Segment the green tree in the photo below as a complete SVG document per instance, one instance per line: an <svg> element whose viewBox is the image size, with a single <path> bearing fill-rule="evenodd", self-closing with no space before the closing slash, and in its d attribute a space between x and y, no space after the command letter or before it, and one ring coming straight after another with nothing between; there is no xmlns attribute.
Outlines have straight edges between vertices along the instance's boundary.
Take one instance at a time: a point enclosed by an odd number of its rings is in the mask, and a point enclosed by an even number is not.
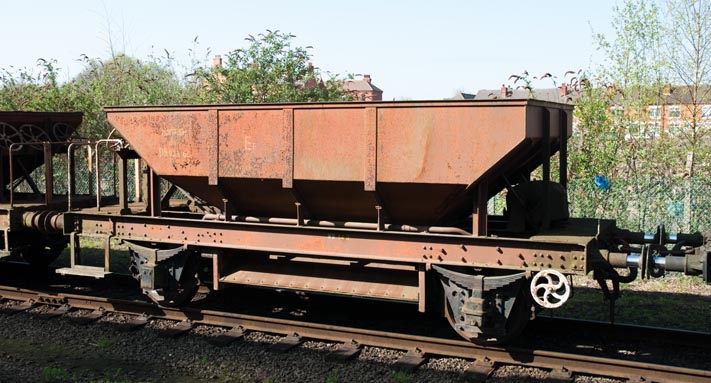
<svg viewBox="0 0 711 383"><path fill-rule="evenodd" d="M108 60L90 59L84 55L85 69L67 84L71 93L74 109L84 112L83 134L89 138L104 138L110 133L110 127L105 118L103 107L111 105L163 105L184 103L191 100L191 96L170 66L156 59L145 61L123 55L118 55Z"/></svg>
<svg viewBox="0 0 711 383"><path fill-rule="evenodd" d="M227 55L225 66L198 69L194 74L193 85L197 91L199 101L210 103L265 103L288 102L312 102L345 100L349 98L339 79L332 77L324 81L320 70L311 64L310 47L293 46L293 35L276 31L267 31L267 33L247 37L248 47L234 50Z"/></svg>
<svg viewBox="0 0 711 383"><path fill-rule="evenodd" d="M670 100L681 104L680 123L673 132L678 140L678 156L688 175L693 177L697 172L697 163L704 167L701 172L705 175L711 174L711 151L709 147L709 136L711 132L711 126L704 125L702 119L702 106L711 102L711 51L711 0L667 0L666 5L667 16L664 50L666 62L672 84L683 86L668 96Z"/></svg>
<svg viewBox="0 0 711 383"><path fill-rule="evenodd" d="M660 105L661 91L665 82L660 48L662 35L659 9L654 3L647 0L626 0L614 9L615 14L612 23L614 34L609 37L597 34L597 48L605 59L600 67L590 72L587 78L581 81L581 94L576 107L576 134L571 143L570 160L571 180L580 179L579 195L571 195L575 215L621 218L623 226L638 229L647 208L643 195L651 177L670 173L673 156L668 150L669 138L661 134L659 123L650 112L649 105ZM612 190L597 189L592 181L597 175L608 177L612 182Z"/></svg>
<svg viewBox="0 0 711 383"><path fill-rule="evenodd" d="M32 111L61 111L74 110L73 102L68 88L62 85L58 80L59 72L54 60L39 59L37 65L40 70L36 73L28 69L11 70L5 69L0 69L0 110L11 111L15 110Z"/></svg>

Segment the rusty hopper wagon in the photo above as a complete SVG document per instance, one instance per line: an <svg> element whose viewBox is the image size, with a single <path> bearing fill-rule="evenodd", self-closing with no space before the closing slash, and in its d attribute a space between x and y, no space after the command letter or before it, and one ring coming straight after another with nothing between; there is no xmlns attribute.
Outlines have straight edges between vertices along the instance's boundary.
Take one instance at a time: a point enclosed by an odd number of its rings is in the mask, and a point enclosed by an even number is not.
<svg viewBox="0 0 711 383"><path fill-rule="evenodd" d="M0 248L0 256L7 256L14 252L19 254L28 262L39 265L46 265L57 257L67 245L66 237L50 227L59 225L56 212L66 210L66 195L55 195L52 161L53 156L66 149L66 143L82 120L82 113L34 112L8 112L0 111L0 188L0 228L3 237ZM31 175L42 170L43 182L38 184Z"/></svg>
<svg viewBox="0 0 711 383"><path fill-rule="evenodd" d="M111 271L107 266L100 268L81 265L78 237L95 236L120 239L129 246L132 259L131 271L148 297L163 305L180 305L190 301L202 282L217 290L231 284L413 303L423 312L441 312L461 336L475 342L505 341L519 333L538 308L554 308L564 304L572 291L569 276L593 273L611 299L616 296L620 281L663 274L666 269L709 278L709 256L702 234L639 233L618 229L612 220L569 218L566 191L567 139L571 133L572 106L535 100L466 101L134 107L107 107L107 118L124 139L111 141L118 159L117 203L109 204L99 197L93 207L76 205L70 190L67 212L51 214L53 223L43 229L62 233L71 239L71 266L57 272L100 277ZM129 199L129 160L143 169L144 195ZM506 190L506 208L503 215L488 215L487 201ZM559 167L551 170L551 155L559 153ZM181 193L188 204L171 203ZM541 167L538 181L530 175Z"/></svg>

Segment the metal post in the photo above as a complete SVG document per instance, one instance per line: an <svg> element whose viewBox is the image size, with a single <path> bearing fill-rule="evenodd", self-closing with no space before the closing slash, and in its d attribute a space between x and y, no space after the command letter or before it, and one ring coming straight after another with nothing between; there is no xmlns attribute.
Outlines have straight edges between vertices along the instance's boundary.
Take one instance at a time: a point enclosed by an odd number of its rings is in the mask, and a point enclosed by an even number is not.
<svg viewBox="0 0 711 383"><path fill-rule="evenodd" d="M67 183L68 187L67 194L67 200L68 198L67 207L68 211L71 211L71 199L75 192L76 168L73 146L75 144L69 144L67 151L67 174L68 178Z"/></svg>
<svg viewBox="0 0 711 383"><path fill-rule="evenodd" d="M13 150L16 145L17 144L13 143L8 147L9 165L9 179L10 197L9 195L10 203L10 208L12 208L14 203L14 171L13 154Z"/></svg>
<svg viewBox="0 0 711 383"><path fill-rule="evenodd" d="M542 228L547 229L550 224L550 162L551 152L550 133L551 125L550 112L547 108L543 108L543 115L542 126L543 130L542 145L542 167L543 189L543 202L542 200L543 207Z"/></svg>
<svg viewBox="0 0 711 383"><path fill-rule="evenodd" d="M149 174L150 194L149 192L150 208L151 216L157 217L161 216L161 180L159 176L153 172L152 168L148 169Z"/></svg>
<svg viewBox="0 0 711 383"><path fill-rule="evenodd" d="M567 138L568 112L564 110L560 110L560 119L559 140L560 144L559 153L559 180L561 185L567 190L567 158L568 160Z"/></svg>
<svg viewBox="0 0 711 383"><path fill-rule="evenodd" d="M44 142L43 145L45 173L45 205L50 205L51 204L54 192L53 185L53 179L54 171L53 173L52 155L51 146L48 142Z"/></svg>
<svg viewBox="0 0 711 383"><path fill-rule="evenodd" d="M4 192L4 188L1 188L5 185L4 174L4 159L1 155L0 158L0 189L1 187L0 191L0 203L5 203L6 201L5 195Z"/></svg>
<svg viewBox="0 0 711 383"><path fill-rule="evenodd" d="M99 158L99 142L97 142L94 149L95 161L95 172L96 178L95 176L96 188L96 206L97 210L100 210L101 188L101 172Z"/></svg>
<svg viewBox="0 0 711 383"><path fill-rule="evenodd" d="M123 156L119 156L118 166L119 180L119 204L120 214L129 214L130 210L128 206L128 196L127 189L128 191L127 163L128 160Z"/></svg>
<svg viewBox="0 0 711 383"><path fill-rule="evenodd" d="M134 163L134 202L143 202L142 185L141 163L141 159L134 159L133 163Z"/></svg>
<svg viewBox="0 0 711 383"><path fill-rule="evenodd" d="M75 232L70 232L70 267L73 268L77 265L81 265L80 244L78 234Z"/></svg>
<svg viewBox="0 0 711 383"><path fill-rule="evenodd" d="M472 234L475 236L486 236L488 231L487 224L488 213L487 209L488 197L488 184L486 179L482 179L479 183L477 191L477 195L472 216Z"/></svg>

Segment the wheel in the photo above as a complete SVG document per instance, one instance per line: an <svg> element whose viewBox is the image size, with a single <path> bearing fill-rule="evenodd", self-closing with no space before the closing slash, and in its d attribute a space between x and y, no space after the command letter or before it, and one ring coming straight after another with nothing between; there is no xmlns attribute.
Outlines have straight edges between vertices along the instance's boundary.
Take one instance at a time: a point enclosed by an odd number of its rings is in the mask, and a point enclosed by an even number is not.
<svg viewBox="0 0 711 383"><path fill-rule="evenodd" d="M532 305L525 295L525 289L521 288L519 293L508 316L499 320L504 320L503 331L495 335L485 332L474 334L463 329L455 318L450 304L446 304L445 313L445 317L457 334L473 343L480 345L494 345L506 343L518 337L523 331L530 320L531 316L531 309Z"/></svg>
<svg viewBox="0 0 711 383"><path fill-rule="evenodd" d="M151 288L143 288L144 294L154 302L160 305L170 307L177 307L189 303L195 296L200 285L200 280L198 276L199 266L199 256L191 252L181 251L179 249L159 250L158 251L176 252L174 255L157 263L154 267L148 267L147 259L140 255L146 251L139 250L148 248L134 244L128 244L132 252L131 262L129 269L134 279L140 281L143 287L152 278Z"/></svg>
<svg viewBox="0 0 711 383"><path fill-rule="evenodd" d="M532 303L528 291L529 281L525 273L514 273L499 275L494 272L488 271L492 275L470 274L447 269L437 266L433 266L434 270L439 274L445 298L444 315L454 330L462 337L474 343L487 345L504 343L513 339L521 333L531 317Z"/></svg>
<svg viewBox="0 0 711 383"><path fill-rule="evenodd" d="M22 258L28 263L34 267L38 267L42 268L46 267L57 259L67 245L66 241L63 237L58 239L48 238L38 241L20 249L19 252Z"/></svg>
<svg viewBox="0 0 711 383"><path fill-rule="evenodd" d="M144 290L144 293L154 302L162 306L171 307L178 307L188 303L196 296L200 283L198 276L198 258L195 256L190 256L186 264L180 279L174 286L166 286L161 288Z"/></svg>

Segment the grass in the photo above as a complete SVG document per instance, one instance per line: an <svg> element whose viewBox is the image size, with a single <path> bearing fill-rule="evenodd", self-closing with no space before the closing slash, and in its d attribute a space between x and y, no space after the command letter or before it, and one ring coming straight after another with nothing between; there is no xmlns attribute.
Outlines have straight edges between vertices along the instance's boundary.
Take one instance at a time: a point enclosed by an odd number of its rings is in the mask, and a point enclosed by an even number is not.
<svg viewBox="0 0 711 383"><path fill-rule="evenodd" d="M48 383L56 383L69 382L74 380L72 375L63 368L55 367L44 367L42 370L42 381Z"/></svg>
<svg viewBox="0 0 711 383"><path fill-rule="evenodd" d="M81 264L91 266L104 266L104 240L100 238L88 237L80 237L79 245L80 243ZM130 257L128 249L125 245L121 244L118 239L112 238L110 244L110 261L109 270L112 272L122 274L128 273L128 268L130 264ZM55 266L68 267L70 264L70 251L68 246L54 263Z"/></svg>
<svg viewBox="0 0 711 383"><path fill-rule="evenodd" d="M108 348L113 343L110 339L106 338L101 338L97 340L96 345L100 348Z"/></svg>
<svg viewBox="0 0 711 383"><path fill-rule="evenodd" d="M616 301L614 307L615 319L616 323L623 323L690 330L694 331L711 332L711 323L708 319L711 315L711 286L705 284L697 277L686 276L679 273L669 273L662 278L645 280L638 279L628 284L622 284L621 289L622 297ZM608 321L610 307L595 281L587 277L576 277L574 281L574 295L561 308L543 311L540 315L603 321Z"/></svg>
<svg viewBox="0 0 711 383"><path fill-rule="evenodd" d="M391 382L394 383L409 383L412 379L412 375L408 373L400 371L395 371L391 376Z"/></svg>

